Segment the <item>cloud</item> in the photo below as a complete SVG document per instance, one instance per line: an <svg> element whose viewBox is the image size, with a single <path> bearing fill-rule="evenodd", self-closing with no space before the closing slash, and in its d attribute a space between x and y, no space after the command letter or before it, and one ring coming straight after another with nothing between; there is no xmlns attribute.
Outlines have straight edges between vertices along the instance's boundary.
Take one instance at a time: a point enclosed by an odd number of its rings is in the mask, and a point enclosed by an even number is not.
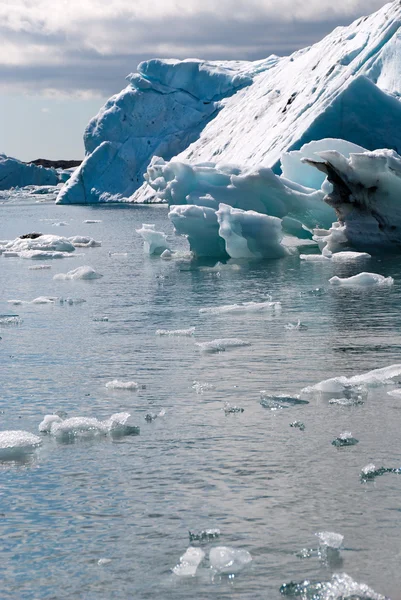
<svg viewBox="0 0 401 600"><path fill-rule="evenodd" d="M25 91L82 95L108 95L121 89L125 75L133 71L141 60L155 56L194 57L222 59L254 59L266 57L271 53L285 54L318 40L338 25L346 24L358 16L372 12L385 4L384 0L338 0L334 3L320 0L200 0L84 0L2 0L0 7L0 88L4 91Z"/></svg>

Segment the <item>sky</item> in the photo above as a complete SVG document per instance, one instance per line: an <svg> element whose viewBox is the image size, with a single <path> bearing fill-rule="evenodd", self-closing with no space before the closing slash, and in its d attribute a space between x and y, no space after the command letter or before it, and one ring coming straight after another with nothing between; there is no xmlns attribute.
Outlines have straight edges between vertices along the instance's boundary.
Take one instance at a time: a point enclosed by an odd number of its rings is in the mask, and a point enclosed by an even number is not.
<svg viewBox="0 0 401 600"><path fill-rule="evenodd" d="M283 55L318 41L339 25L346 25L362 15L370 14L385 4L383 0L271 0L0 0L0 152L28 161L36 158L65 159L81 159L84 155L82 137L85 126L109 97L124 88L126 75L135 71L138 62L155 57L257 60L273 53Z"/></svg>

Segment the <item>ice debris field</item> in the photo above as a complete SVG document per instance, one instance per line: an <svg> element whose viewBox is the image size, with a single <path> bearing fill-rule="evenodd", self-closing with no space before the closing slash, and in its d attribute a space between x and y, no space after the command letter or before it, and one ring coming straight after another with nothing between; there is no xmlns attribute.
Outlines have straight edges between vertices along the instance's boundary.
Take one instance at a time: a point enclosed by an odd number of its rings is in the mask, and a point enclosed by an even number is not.
<svg viewBox="0 0 401 600"><path fill-rule="evenodd" d="M16 429L5 414L0 439L0 466L6 473L24 473L19 468L40 467L63 455L68 462L85 449L85 465L96 462L102 444L108 448L107 476L134 482L116 514L106 493L105 508L99 500L105 489L98 491L96 514L125 520L133 503L140 522L151 519L147 532L140 531L134 543L149 535L158 551L180 521L194 526L187 504L198 503L200 513L215 493L219 510L210 508L206 529L193 530L164 558L163 585L153 596L184 598L197 595L196 586L230 585L240 598L260 597L253 575L273 555L270 574L278 572L276 553L285 557L295 579L274 587L278 595L310 600L389 600L342 571L348 555L361 550L344 544L345 535L293 515L294 505L305 492L313 513L319 512L321 502L333 514L340 498L350 513L337 520L346 529L356 514L348 507L373 507L372 497L383 485L383 500L401 472L397 455L388 459L380 448L359 465L359 448L371 441L371 424L380 418L371 409L378 396L396 404L400 397L401 365L390 343L384 344L384 312L370 322L368 316L373 303L388 307L393 293L397 299L401 271L389 274L388 263L401 247L401 120L400 2L392 2L370 16L335 30L320 42L284 58L273 55L257 62L156 59L144 61L128 76L126 88L108 100L84 131L86 158L78 169L45 169L0 154L0 202L12 206L22 200L41 205L55 201L55 218L42 218L43 228L0 240L2 268L28 271L28 285L1 299L6 307L0 317L0 331L6 339L32 326L38 347L42 347L46 320L57 342L63 308L67 314L65 345L42 350L76 394L81 396L85 378L93 385L75 411L48 410L50 399L38 400L33 431ZM38 386L48 377L41 352L22 346L20 355L3 353L4 365L30 359ZM321 473L313 491L309 483L321 457L334 472L331 495L318 498ZM157 207L148 208L146 221L121 217L124 205L163 204L163 218L155 218ZM287 495L274 487L264 469L271 463L283 476ZM316 546L294 552L291 543L308 528ZM317 328L331 319L334 323L317 358L311 346L323 343ZM191 280L191 304L174 289L179 277ZM185 404L178 410L173 398L185 373ZM87 205L96 210L79 213L79 223L67 217L74 205ZM113 221L114 235L101 242L119 202L120 221ZM321 364L319 379L310 377L309 354ZM288 520L287 541L278 550L273 544ZM341 345L341 333L355 327L355 342ZM93 332L101 338L104 355L93 355ZM112 570L113 559L96 557L95 566ZM315 287L298 288L295 273L311 280ZM262 548L255 532L265 528L270 546ZM89 313L97 297L109 310ZM305 579L305 559L316 559L309 571L317 576ZM318 428L312 414L322 409L328 411ZM224 294L227 281L235 281L239 292ZM285 419L286 437L277 437L280 420ZM79 330L81 345L66 338ZM63 355L79 359L65 368ZM159 484L160 468L166 467L167 479ZM122 235L127 221L132 245ZM337 491L338 480L345 481L346 493ZM380 341L369 348L368 332ZM361 568L361 581L375 574ZM215 514L220 514L219 529L212 527ZM15 370L8 389L17 388ZM191 492L181 503L185 483ZM166 512L170 523L157 525ZM82 522L92 514L92 506L82 515ZM269 499L269 511L257 503ZM370 513L370 524L382 517ZM390 315L399 330L395 309ZM241 368L243 380L234 378ZM227 498L235 498L226 511Z"/></svg>

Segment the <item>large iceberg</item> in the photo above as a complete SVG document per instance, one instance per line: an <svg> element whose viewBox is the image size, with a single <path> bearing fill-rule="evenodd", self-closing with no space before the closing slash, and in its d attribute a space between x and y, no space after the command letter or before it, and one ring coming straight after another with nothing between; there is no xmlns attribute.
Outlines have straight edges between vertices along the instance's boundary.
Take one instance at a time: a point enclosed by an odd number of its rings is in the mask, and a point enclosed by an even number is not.
<svg viewBox="0 0 401 600"><path fill-rule="evenodd" d="M53 168L46 168L32 164L28 164L11 157L9 157L4 154L0 154L0 190L7 190L16 187L23 187L31 185L40 186L56 186L61 180L57 171Z"/></svg>
<svg viewBox="0 0 401 600"><path fill-rule="evenodd" d="M137 73L128 76L129 84L122 92L112 97L89 124L85 133L86 159L59 194L58 201L64 203L83 203L123 199L134 201L150 200L155 195L143 181L143 175L152 157L159 156L168 161L176 155L178 162L227 164L238 163L245 168L262 166L280 173L280 158L283 152L296 151L309 142L323 138L342 138L369 150L384 148L401 149L401 134L399 127L401 104L397 98L401 95L398 33L401 21L401 5L394 1L368 17L359 19L349 26L338 28L317 44L286 57L273 56L258 62L209 62L193 59L184 61L154 59L140 64ZM259 210L254 206L234 206L243 209ZM220 202L231 204L227 199L219 198Z"/></svg>

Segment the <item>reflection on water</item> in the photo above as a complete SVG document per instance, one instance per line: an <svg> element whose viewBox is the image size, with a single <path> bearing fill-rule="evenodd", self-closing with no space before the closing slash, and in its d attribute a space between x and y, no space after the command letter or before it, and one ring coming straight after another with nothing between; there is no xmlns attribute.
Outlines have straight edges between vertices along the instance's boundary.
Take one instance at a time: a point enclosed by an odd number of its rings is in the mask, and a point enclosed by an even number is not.
<svg viewBox="0 0 401 600"><path fill-rule="evenodd" d="M169 599L279 599L279 586L288 581L330 581L333 568L314 557L302 562L294 554L320 531L334 531L346 536L341 569L380 592L397 598L401 577L395 566L399 560L401 525L394 511L399 510L401 478L381 477L369 485L361 485L360 470L367 464L401 466L399 399L387 395L385 387L371 390L363 404L330 403L330 398L312 398L309 404L294 402L301 389L333 376L351 375L401 362L401 258L388 256L372 259L368 270L395 278L395 287L365 291L329 287L331 276L347 277L358 273L356 265L302 262L296 257L265 263L219 266L145 257L135 229L148 222L167 233L173 249L186 250L185 241L173 235L164 207L63 207L25 202L3 204L0 239L10 239L32 230L69 236L88 235L102 241L102 247L77 250L75 258L49 261L50 269L31 270L34 261L0 257L1 290L0 315L17 314L22 321L16 328L0 324L1 428L35 432L44 415L58 411L102 420L117 412L129 412L141 435L112 439L77 440L74 444L61 444L45 435L42 448L25 464L1 465L1 545L2 598ZM220 530L218 544L211 537L203 547L207 555L214 544L250 551L252 565L235 577L179 579L170 573L188 547L188 533ZM282 303L282 311L199 313L199 309L270 300ZM97 281L56 281L52 276L87 264L105 276ZM15 298L30 299L40 296L82 298L86 303L10 306L6 301ZM201 353L196 344L218 339L242 339L251 345L214 353ZM351 431L360 443L340 451L331 444L341 431ZM110 390L104 385L114 379L139 383L136 391ZM287 410L266 410L260 403L261 389L266 399L276 398ZM156 331L192 330L194 335L156 335ZM245 411L225 416L225 403ZM301 321L307 327L289 331L284 325ZM296 421L304 424L303 434L293 425ZM68 223L61 228L51 227L54 222ZM164 418L144 419L162 413Z"/></svg>

